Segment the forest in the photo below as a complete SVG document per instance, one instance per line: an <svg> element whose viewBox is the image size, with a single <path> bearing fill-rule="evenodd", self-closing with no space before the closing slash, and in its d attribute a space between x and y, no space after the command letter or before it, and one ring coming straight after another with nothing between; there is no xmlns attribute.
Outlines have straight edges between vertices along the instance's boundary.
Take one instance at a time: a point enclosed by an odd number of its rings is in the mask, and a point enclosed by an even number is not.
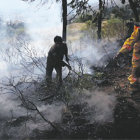
<svg viewBox="0 0 140 140"><path fill-rule="evenodd" d="M1 45L0 58L0 113L0 139L5 140L14 139L30 140L35 139L39 140L56 139L140 139L140 58L140 0L46 0L12 0L14 1L6 0L0 3L0 31L1 29L0 38Z"/></svg>

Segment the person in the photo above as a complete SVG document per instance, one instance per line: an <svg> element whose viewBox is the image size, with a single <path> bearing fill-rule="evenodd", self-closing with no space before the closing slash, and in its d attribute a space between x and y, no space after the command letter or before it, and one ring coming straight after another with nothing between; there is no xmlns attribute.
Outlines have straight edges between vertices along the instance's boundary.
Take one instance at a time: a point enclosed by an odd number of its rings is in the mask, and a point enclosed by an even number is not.
<svg viewBox="0 0 140 140"><path fill-rule="evenodd" d="M123 54L124 54L133 50L132 61L132 70L131 74L128 78L128 79L130 83L130 89L132 92L132 93L138 90L139 90L140 84L140 24L135 24L134 26L134 30L130 37L125 41L122 47L118 53L116 57L118 57Z"/></svg>
<svg viewBox="0 0 140 140"><path fill-rule="evenodd" d="M57 78L60 85L62 84L62 67L67 66L69 70L71 70L71 66L69 65L68 50L66 43L63 43L63 41L61 37L60 36L56 36L55 38L54 36L54 43L55 43L50 49L48 53L47 61L46 74L46 79L48 84L50 83L52 79L52 75L53 69L55 69L57 74ZM65 57L67 62L66 64L63 60L64 55Z"/></svg>
<svg viewBox="0 0 140 140"><path fill-rule="evenodd" d="M127 29L128 27L127 35L126 39L130 37L133 32L134 27L134 23L133 19L129 19L131 20L127 23L126 22Z"/></svg>

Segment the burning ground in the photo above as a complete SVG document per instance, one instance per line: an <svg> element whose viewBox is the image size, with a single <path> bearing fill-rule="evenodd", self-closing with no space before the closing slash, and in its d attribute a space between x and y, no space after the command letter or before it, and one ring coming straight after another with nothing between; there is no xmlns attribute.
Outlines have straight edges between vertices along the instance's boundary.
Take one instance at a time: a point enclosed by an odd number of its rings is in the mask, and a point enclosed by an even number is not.
<svg viewBox="0 0 140 140"><path fill-rule="evenodd" d="M68 44L70 52L70 58L73 71L67 71L64 68L63 82L63 86L58 88L55 78L52 85L50 88L46 86L45 78L45 70L46 56L37 55L36 50L32 50L33 46L29 45L22 41L14 39L16 43L12 46L20 45L21 49L13 48L12 52L16 51L17 54L20 61L15 65L15 69L11 68L14 72L9 76L1 80L0 119L1 122L0 127L0 138L3 139L27 139L65 138L108 138L139 138L139 112L139 95L131 96L128 89L128 85L127 77L130 73L131 55L125 57L119 58L117 63L111 61L113 57L119 49L119 42L116 41L112 42L96 42L92 40L86 27L85 24L76 24L71 27L69 33L69 40ZM77 29L75 34L73 26ZM4 61L6 66L6 61Z"/></svg>
<svg viewBox="0 0 140 140"><path fill-rule="evenodd" d="M4 86L3 84L2 90L6 90L5 94L2 94L0 102L1 104L1 138L6 139L15 138L13 139L26 138L30 139L34 138L38 139L55 138L88 138L139 138L140 136L138 131L139 129L140 118L139 117L140 110L139 109L139 95L131 96L128 89L129 83L128 85L127 77L130 73L130 67L131 55L121 58L116 65L110 62L106 67L95 65L91 68L94 72L92 74L88 74L82 71L69 72L67 76L63 80L63 87L58 87L55 81L50 88L47 87L45 81L41 79L37 79L33 80L32 78L26 77L19 80L15 80L15 78L8 80ZM105 59L109 60L106 55L99 60ZM81 70L83 65L79 65ZM79 61L75 63L82 63Z"/></svg>

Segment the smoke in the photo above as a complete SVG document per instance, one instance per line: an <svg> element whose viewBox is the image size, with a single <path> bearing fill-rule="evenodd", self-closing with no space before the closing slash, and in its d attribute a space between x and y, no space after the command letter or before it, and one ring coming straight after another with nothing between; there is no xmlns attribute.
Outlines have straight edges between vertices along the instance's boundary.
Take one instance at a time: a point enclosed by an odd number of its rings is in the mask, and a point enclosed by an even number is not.
<svg viewBox="0 0 140 140"><path fill-rule="evenodd" d="M51 105L43 105L39 107L39 110L42 112L44 112L44 116L47 116L48 120L50 120L52 122L60 122L62 117L62 112L65 107L65 105L61 103L55 103Z"/></svg>
<svg viewBox="0 0 140 140"><path fill-rule="evenodd" d="M86 119L92 124L97 123L101 125L105 123L112 122L114 121L114 110L117 102L116 98L115 93L109 93L100 89L92 89L90 90L84 89L80 91L76 89L71 93L71 97L72 99L69 104L73 106L74 105L81 105L82 107L81 114L84 113L82 114L86 113Z"/></svg>
<svg viewBox="0 0 140 140"><path fill-rule="evenodd" d="M114 118L113 116L114 110L116 103L116 98L114 94L109 95L109 94L102 91L95 91L91 92L89 91L85 91L84 93L89 96L90 96L90 98L86 99L86 101L91 109L94 109L91 111L91 115L89 117L90 122L92 123L97 122L101 124L108 122L113 122Z"/></svg>
<svg viewBox="0 0 140 140"><path fill-rule="evenodd" d="M56 10L57 15L51 17L50 15L53 15L56 4L55 3L49 12L44 12L42 16L36 12L33 17L34 10L30 15L31 10L25 12L26 16L28 15L31 19L24 17L23 21L25 25L25 31L26 35L30 38L27 42L23 40L19 40L11 38L7 35L7 27L6 25L7 21L3 21L3 24L0 25L2 30L1 29L0 40L3 47L4 48L0 48L1 52L0 71L1 75L0 80L2 83L6 78L11 79L10 77L14 77L16 79L14 85L16 85L22 82L24 82L17 86L22 92L25 97L35 103L40 112L51 122L61 122L63 110L66 106L60 102L49 104L39 101L40 94L46 94L46 91L42 93L42 90L36 91L36 85L34 83L30 85L31 82L38 82L38 83L44 79L47 54L50 48L53 43L53 38L57 35L61 35L62 28L60 24L61 22L60 13L60 7ZM82 64L83 65L84 73L91 73L90 67L97 64L101 66L106 63L108 59L113 57L113 53L116 53L117 49L117 43L109 44L105 47L102 46L107 43L104 41L100 42L96 42L88 32L78 31L77 30L77 34L68 34L69 38L78 38L75 40L68 40L68 44L69 52L72 68L79 72L79 65ZM18 138L18 137L31 136L34 130L45 130L51 127L35 112L26 110L21 106L22 102L17 98L16 94L8 93L2 90L0 96L0 120L8 120L12 118L16 119L22 116L31 116L34 118L22 122L19 126L13 127L7 127L7 124L4 124L7 132L5 133L13 135ZM101 123L113 121L113 110L116 104L116 100L114 95L110 95L106 93L97 91L90 91L86 90L82 92L87 96L90 96L90 98L83 98L82 101L87 102L90 108L90 112L87 119L92 123L96 122ZM81 95L72 94L75 96L75 103L81 100ZM63 76L67 74L67 71L65 68ZM6 132L0 131L1 135ZM107 59L101 59L105 57ZM43 7L43 9L47 7ZM8 82L5 84L9 84ZM2 124L0 127L2 128ZM46 24L46 26L43 25Z"/></svg>
<svg viewBox="0 0 140 140"><path fill-rule="evenodd" d="M78 64L73 63L75 58L78 58L82 60L82 63L84 68L84 72L87 73L92 73L91 69L89 69L93 66L97 66L102 67L104 66L115 56L119 49L118 44L119 43L115 40L114 40L110 42L106 41L107 40L98 41L91 38L93 36L88 34L90 33L87 32L81 33L81 31L77 31L80 33L78 33L80 38L77 40L73 40L68 43L70 55L71 56L71 60L73 67L77 67L74 69L78 70L78 67L75 66ZM68 35L71 37L71 34ZM72 35L73 37L75 36L73 35ZM81 36L83 37L80 37Z"/></svg>
<svg viewBox="0 0 140 140"><path fill-rule="evenodd" d="M29 58L28 53L29 55L28 51L31 50L31 52L30 57L38 59L39 57L39 59L44 66L46 65L46 59L47 53L53 43L53 38L57 35L61 35L61 12L61 8L60 3L55 3L55 1L52 5L52 1L48 1L46 5L41 5L37 2L35 1L34 3L30 4L25 2L14 0L13 2L9 1L9 3L13 6L7 6L9 7L7 13L3 7L7 5L7 2L2 2L1 9L1 14L3 18L0 22L0 27L1 31L0 35L0 39L2 47L0 48L1 54L1 63L5 66L1 68L0 72L4 74L0 76L3 77L17 74L17 70L18 71L18 75L22 75L26 73L28 72L29 74L29 69L36 75L37 74L41 74L45 72L45 69L40 67L39 65L39 69L41 69L41 71L37 68L28 66L29 68L28 70L22 70L26 67L23 68L23 64L26 63L30 63L32 62L31 58ZM14 27L18 22L22 22L24 24L24 28L16 28ZM24 30L25 34L24 36L17 36ZM56 11L55 14L51 14L54 13L54 12L53 8ZM29 39L25 41L25 37ZM26 49L24 48L25 46L23 45L26 45ZM17 7L15 6L18 5ZM21 65L22 62L22 67Z"/></svg>
<svg viewBox="0 0 140 140"><path fill-rule="evenodd" d="M17 100L17 98L15 98L15 95L8 94L4 93L6 94L1 93L0 96L0 120L6 119L14 117L18 117L24 115L26 111L23 108L19 107L20 101Z"/></svg>
<svg viewBox="0 0 140 140"><path fill-rule="evenodd" d="M48 51L53 43L53 38L57 35L61 35L61 20L60 16L61 14L59 4L56 7L56 3L52 4L52 9L49 9L45 6L36 12L31 4L30 7L32 7L21 14L20 19L18 16L14 17L16 14L10 11L12 13L11 17L7 19L5 15L3 21L1 21L0 27L1 31L0 36L1 46L2 44L1 51L0 71L1 73L0 80L2 84L9 85L4 89L3 85L1 85L2 88L0 96L0 120L2 121L4 120L13 122L17 119L23 116L32 115L35 120L36 117L37 123L32 120L25 121L14 128L11 124L11 127L7 127L7 123L0 124L0 128L2 129L2 127L6 129L6 132L0 131L1 137L4 133L14 135L14 137L23 137L29 135L36 129L44 130L49 128L50 126L46 123L42 119L37 113L31 112L27 113L28 111L23 108L21 100L18 98L19 94L13 94L10 92L11 88L9 84L9 78L13 83L15 85L20 82L25 82L18 87L22 92L25 97L30 99L35 103L38 108L48 120L55 122L60 121L61 117L61 110L64 105L60 104L44 105L46 104L39 102L35 86L30 86L30 82L40 77L44 80L44 74L42 77L41 73L45 74L46 57ZM28 40L24 40L24 36L18 36L23 30L23 28L15 28L15 26L19 21L24 23L24 31ZM52 14L52 11L55 7L56 14ZM42 68L44 71L40 71ZM28 85L26 82L29 82ZM26 128L24 125L25 122Z"/></svg>
<svg viewBox="0 0 140 140"><path fill-rule="evenodd" d="M30 43L32 48L33 46L35 50L36 50L38 58L39 57L41 57L45 55L47 56L47 54L49 50L54 42L53 40L56 35L60 35L61 33L61 27L60 25L53 27L50 28L38 29L36 29L31 31L30 34L32 38L32 41Z"/></svg>
<svg viewBox="0 0 140 140"><path fill-rule="evenodd" d="M33 119L31 118L27 111L26 113L26 117L24 113L24 117L20 117L20 116L14 119L11 119L11 121L7 121L5 124L1 124L0 126L1 130L0 131L0 138L4 138L4 139L9 136L10 136L10 140L12 138L17 139L21 139L29 137L35 137L35 135L39 135L40 132L43 131L47 130L51 128L49 124L45 122L42 118L35 113L32 113ZM44 117L50 121L55 122L55 123L60 122L62 111L63 105L57 105L53 104L55 105L48 105L39 107L37 108L41 111L39 112L46 112L42 115L46 116ZM19 112L22 112L22 110L19 110ZM2 125L3 127L2 129L1 127ZM15 107L17 108L16 105ZM4 109L6 109L5 107Z"/></svg>

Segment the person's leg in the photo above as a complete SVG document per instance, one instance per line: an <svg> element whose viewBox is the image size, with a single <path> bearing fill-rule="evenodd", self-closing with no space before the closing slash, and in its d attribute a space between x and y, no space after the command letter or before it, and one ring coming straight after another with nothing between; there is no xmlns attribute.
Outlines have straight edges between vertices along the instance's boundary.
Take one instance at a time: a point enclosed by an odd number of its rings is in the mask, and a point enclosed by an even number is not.
<svg viewBox="0 0 140 140"><path fill-rule="evenodd" d="M52 79L53 65L52 64L48 62L47 64L46 71L46 80L48 85L51 83Z"/></svg>
<svg viewBox="0 0 140 140"><path fill-rule="evenodd" d="M136 80L135 84L140 87L140 66L137 66L134 71L134 73L133 71L135 78L136 76Z"/></svg>
<svg viewBox="0 0 140 140"><path fill-rule="evenodd" d="M134 78L134 83L135 85L139 85L140 83L139 84L138 80L140 77L140 41L137 41L133 47L132 63L132 75L131 73L133 80Z"/></svg>
<svg viewBox="0 0 140 140"><path fill-rule="evenodd" d="M138 70L137 83L140 89L140 66Z"/></svg>
<svg viewBox="0 0 140 140"><path fill-rule="evenodd" d="M56 68L55 66L55 69L57 73L57 79L60 85L62 84L62 67L61 66L57 66Z"/></svg>
<svg viewBox="0 0 140 140"><path fill-rule="evenodd" d="M130 82L130 90L129 88L130 92L134 93L138 91L139 91L140 85L139 81L140 75L139 76L140 72L139 73L140 68L138 67L133 67L132 70L132 72L128 79Z"/></svg>

